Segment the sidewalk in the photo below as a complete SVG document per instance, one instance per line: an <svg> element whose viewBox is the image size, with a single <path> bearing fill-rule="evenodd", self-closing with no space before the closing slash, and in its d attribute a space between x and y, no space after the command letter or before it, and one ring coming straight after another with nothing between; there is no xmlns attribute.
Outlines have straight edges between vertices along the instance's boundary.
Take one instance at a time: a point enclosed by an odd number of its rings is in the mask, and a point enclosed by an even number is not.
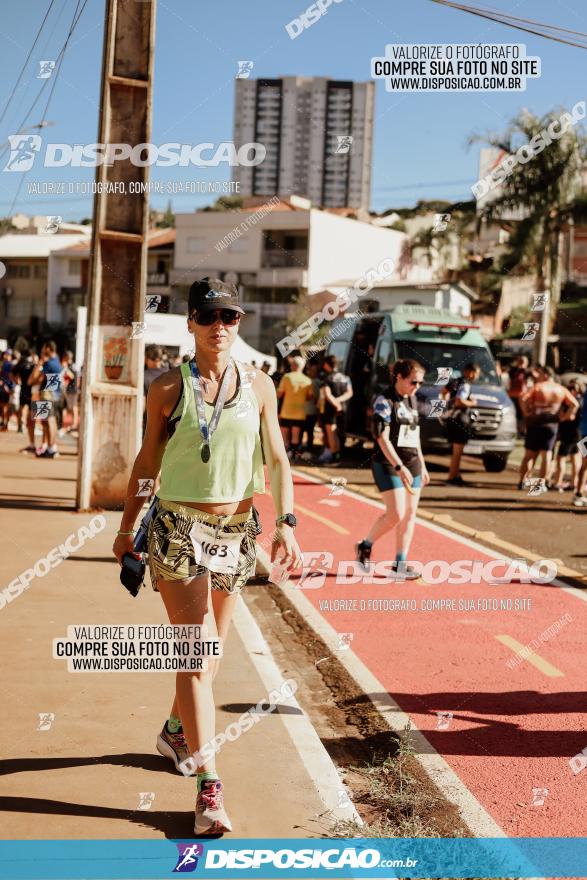
<svg viewBox="0 0 587 880"><path fill-rule="evenodd" d="M0 608L1 646L5 719L0 770L4 776L0 800L3 839L192 838L196 781L182 777L155 749L155 740L172 704L175 672L67 673L65 661L52 660L52 638L65 635L68 624L167 624L161 598L148 587L135 600L121 587L110 549L119 520L118 513L106 512L107 527L43 577L34 577L28 589ZM218 768L225 784L227 806L237 837L327 837L333 816L350 817L352 808L337 809L338 792L342 787L331 761L294 697L235 741L224 746L218 756ZM76 448L60 441L61 458L50 462L17 453L25 440L12 432L0 437L0 514L4 544L0 574L1 590L94 516L74 513ZM244 601L239 605L216 685L217 729L221 731L288 677L287 670L278 670ZM54 713L49 730L38 730L40 713ZM149 793L150 809L137 809L142 793Z"/></svg>

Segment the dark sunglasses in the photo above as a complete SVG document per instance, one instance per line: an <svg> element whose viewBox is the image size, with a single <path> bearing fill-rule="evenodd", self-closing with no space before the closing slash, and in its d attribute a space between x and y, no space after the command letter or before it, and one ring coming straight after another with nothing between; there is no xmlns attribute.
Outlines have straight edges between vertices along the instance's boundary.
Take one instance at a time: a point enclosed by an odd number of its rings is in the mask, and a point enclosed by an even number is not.
<svg viewBox="0 0 587 880"><path fill-rule="evenodd" d="M240 321L241 313L228 309L217 310L201 313L194 312L191 316L195 323L201 326L210 326L216 322L220 318L221 322L226 326L234 326Z"/></svg>

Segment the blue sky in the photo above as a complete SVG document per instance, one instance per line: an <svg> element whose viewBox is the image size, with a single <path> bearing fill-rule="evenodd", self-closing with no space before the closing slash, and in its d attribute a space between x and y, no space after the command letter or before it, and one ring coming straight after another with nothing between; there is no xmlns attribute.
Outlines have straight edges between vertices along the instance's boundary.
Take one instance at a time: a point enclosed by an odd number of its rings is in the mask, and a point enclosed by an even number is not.
<svg viewBox="0 0 587 880"><path fill-rule="evenodd" d="M412 205L420 198L469 199L471 183L477 179L478 147L466 147L470 132L501 131L522 106L540 115L555 106L570 107L587 97L587 52L530 35L424 0L346 0L330 5L326 15L292 41L284 26L307 8L308 0L211 0L158 0L154 99L153 142L220 142L232 139L234 80L238 60L254 60L253 76L319 75L342 79L368 80L371 56L384 56L386 43L523 42L528 53L542 58L542 77L528 80L525 93L390 94L377 80L371 208L375 210ZM66 57L47 117L56 124L44 131L47 142L88 143L96 141L104 7L104 0L89 0ZM0 44L0 113L48 5L48 0L22 0L4 7ZM0 125L0 144L16 131L43 81L36 79L39 60L55 58L75 6L74 0L57 0L45 30L8 113ZM91 214L91 196L27 194L29 181L93 181L94 169L45 169L35 167L25 178L15 209L38 214L60 214L73 221ZM491 0L491 8L587 33L587 6L579 0L553 5L547 0ZM155 169L152 180L230 180L228 167L213 169ZM0 217L8 213L22 175L0 173ZM189 211L215 198L190 194L171 197L175 211ZM41 99L27 124L36 123L46 98ZM153 207L164 208L168 196L153 196Z"/></svg>

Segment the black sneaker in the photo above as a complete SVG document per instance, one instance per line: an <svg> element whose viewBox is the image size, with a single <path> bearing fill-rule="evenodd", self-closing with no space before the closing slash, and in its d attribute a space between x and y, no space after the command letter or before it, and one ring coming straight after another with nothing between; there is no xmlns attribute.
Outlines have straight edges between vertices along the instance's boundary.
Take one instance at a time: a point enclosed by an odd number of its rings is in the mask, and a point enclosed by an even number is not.
<svg viewBox="0 0 587 880"><path fill-rule="evenodd" d="M36 458L48 458L53 459L60 456L58 450L51 450L47 448L42 453L36 453Z"/></svg>
<svg viewBox="0 0 587 880"><path fill-rule="evenodd" d="M466 483L460 475L455 476L457 477L447 479L446 482L447 485L462 487L467 485Z"/></svg>
<svg viewBox="0 0 587 880"><path fill-rule="evenodd" d="M364 541L362 541L356 545L356 557L358 562L367 573L370 567L370 561L372 546Z"/></svg>

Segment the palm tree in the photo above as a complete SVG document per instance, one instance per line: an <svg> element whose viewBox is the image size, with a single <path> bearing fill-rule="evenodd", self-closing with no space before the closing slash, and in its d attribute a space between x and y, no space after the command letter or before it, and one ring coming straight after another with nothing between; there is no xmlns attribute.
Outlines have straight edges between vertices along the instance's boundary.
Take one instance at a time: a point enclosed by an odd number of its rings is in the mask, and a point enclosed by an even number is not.
<svg viewBox="0 0 587 880"><path fill-rule="evenodd" d="M535 356L538 362L545 362L547 336L554 322L560 297L561 280L560 263L563 232L572 215L574 201L581 188L580 172L584 160L586 141L575 125L568 125L565 132L524 163L518 162L480 210L481 217L488 221L498 218L513 217L514 226L505 255L500 260L499 268L502 274L522 269L535 275L535 292L550 294L545 310L534 314L541 327L536 338ZM562 129L558 122L564 110L552 111L539 118L525 110L514 120L503 134L495 136L472 135L470 142L483 142L509 155L514 155L520 146L528 144L555 121L555 132Z"/></svg>

